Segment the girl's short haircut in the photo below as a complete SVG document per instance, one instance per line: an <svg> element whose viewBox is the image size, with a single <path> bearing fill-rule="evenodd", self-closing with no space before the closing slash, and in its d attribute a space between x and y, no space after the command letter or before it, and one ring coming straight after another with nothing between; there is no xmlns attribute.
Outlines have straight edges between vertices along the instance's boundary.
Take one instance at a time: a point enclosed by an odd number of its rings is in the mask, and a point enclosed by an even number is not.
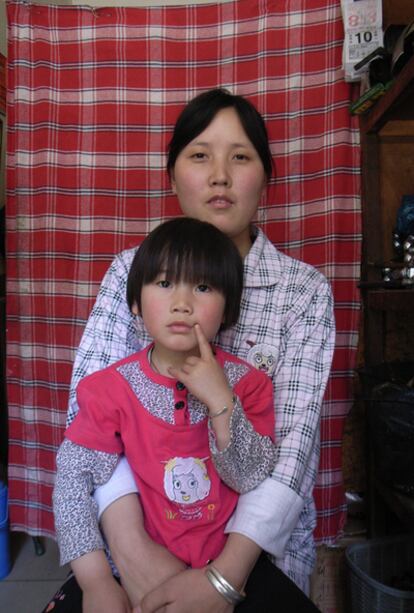
<svg viewBox="0 0 414 613"><path fill-rule="evenodd" d="M230 239L213 225L209 223L190 218L178 218L163 223L153 230L144 240L138 249L132 262L127 281L127 300L130 310L135 304L141 314L141 292L143 286L152 282L161 273L165 273L167 280L174 282L181 281L197 284L206 284L221 292L225 299L225 308L222 329L228 328L238 321L243 285L243 264L242 259L236 247Z"/></svg>
<svg viewBox="0 0 414 613"><path fill-rule="evenodd" d="M226 108L233 108L236 112L246 134L256 150L262 162L267 179L270 179L274 170L274 164L272 154L270 150L268 134L266 126L262 116L251 102L242 96L232 94L227 90L219 88L206 91L193 98L184 108L176 121L172 138L168 146L167 171L170 178L178 156L187 145L208 127L218 112Z"/></svg>

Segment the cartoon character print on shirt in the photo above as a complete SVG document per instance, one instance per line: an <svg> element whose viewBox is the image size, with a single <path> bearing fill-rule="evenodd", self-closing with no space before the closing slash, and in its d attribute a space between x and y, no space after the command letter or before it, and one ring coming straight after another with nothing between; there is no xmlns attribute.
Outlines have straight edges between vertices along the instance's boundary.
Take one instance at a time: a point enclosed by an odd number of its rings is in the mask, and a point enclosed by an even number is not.
<svg viewBox="0 0 414 613"><path fill-rule="evenodd" d="M270 376L272 375L276 367L277 359L277 352L274 347L266 343L255 344L251 341L247 340L246 342L250 347L247 356L246 361L259 370Z"/></svg>
<svg viewBox="0 0 414 613"><path fill-rule="evenodd" d="M207 458L202 459L191 457L184 458L180 457L174 457L167 462L165 466L164 477L164 489L166 494L169 499L178 505L180 518L191 520L200 519L202 516L202 509L196 503L207 497L210 492L211 483L204 460ZM174 519L177 515L167 511L167 518Z"/></svg>

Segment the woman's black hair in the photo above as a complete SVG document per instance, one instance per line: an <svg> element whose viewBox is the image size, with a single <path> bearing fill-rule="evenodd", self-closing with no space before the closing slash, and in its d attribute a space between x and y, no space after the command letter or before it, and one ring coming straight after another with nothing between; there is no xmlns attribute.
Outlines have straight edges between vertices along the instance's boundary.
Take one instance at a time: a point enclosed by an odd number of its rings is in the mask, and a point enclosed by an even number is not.
<svg viewBox="0 0 414 613"><path fill-rule="evenodd" d="M233 108L236 112L246 134L256 150L262 162L267 179L271 178L274 168L273 158L270 150L268 134L265 123L261 115L252 103L242 96L232 94L225 89L217 88L202 93L195 97L184 107L175 124L173 135L168 147L167 171L170 177L178 156L187 145L208 127L218 112L226 108Z"/></svg>
<svg viewBox="0 0 414 613"><path fill-rule="evenodd" d="M222 329L228 328L238 321L243 283L243 264L242 259L236 247L230 239L213 225L209 223L190 218L178 218L163 223L154 229L144 240L135 255L129 273L127 283L127 300L130 310L135 304L140 314L141 310L141 292L143 286L152 282L162 272L166 274L166 279L173 282L182 280L189 283L204 283L221 292L225 299L225 308Z"/></svg>

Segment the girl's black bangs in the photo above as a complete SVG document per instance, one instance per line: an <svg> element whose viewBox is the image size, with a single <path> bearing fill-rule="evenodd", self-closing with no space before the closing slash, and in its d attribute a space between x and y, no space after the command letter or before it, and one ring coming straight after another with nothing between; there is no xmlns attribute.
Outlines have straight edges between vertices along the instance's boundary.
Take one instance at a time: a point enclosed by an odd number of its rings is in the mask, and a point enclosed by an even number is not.
<svg viewBox="0 0 414 613"><path fill-rule="evenodd" d="M176 282L182 281L194 284L201 283L205 283L218 289L222 289L224 280L222 277L223 268L220 264L220 259L213 253L213 246L209 247L209 251L200 250L200 245L177 245L170 243L158 255L154 268L155 276L161 272L165 274L167 279Z"/></svg>

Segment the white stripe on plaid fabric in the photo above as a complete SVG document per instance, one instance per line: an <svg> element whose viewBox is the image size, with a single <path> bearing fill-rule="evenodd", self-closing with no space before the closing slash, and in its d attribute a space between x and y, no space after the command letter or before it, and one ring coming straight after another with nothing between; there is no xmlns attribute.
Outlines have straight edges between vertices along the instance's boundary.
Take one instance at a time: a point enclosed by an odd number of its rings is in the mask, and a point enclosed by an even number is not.
<svg viewBox="0 0 414 613"><path fill-rule="evenodd" d="M319 268L331 281L334 293L339 341L322 417L322 456L316 496L319 518L316 536L327 543L336 538L345 519L340 450L344 418L352 401L352 377L359 317L357 288L360 248L359 172L358 130L347 112L352 90L342 79L341 56L343 33L339 0L239 0L231 3L166 7L93 9L87 7L31 5L27 2L8 2L9 38L8 77L7 235L8 399L13 410L10 419L10 515L12 527L36 534L53 534L50 485L33 478L33 471L54 471L54 454L45 445L57 449L61 439L71 370L70 349L77 346L99 283L115 253L138 244L143 236L161 220L180 214L163 168L166 147L177 114L187 100L200 91L220 85L250 97L266 118L279 178L273 180L257 217L269 238L284 251ZM46 408L59 413L60 419L47 421ZM135 344L131 330L129 351Z"/></svg>

